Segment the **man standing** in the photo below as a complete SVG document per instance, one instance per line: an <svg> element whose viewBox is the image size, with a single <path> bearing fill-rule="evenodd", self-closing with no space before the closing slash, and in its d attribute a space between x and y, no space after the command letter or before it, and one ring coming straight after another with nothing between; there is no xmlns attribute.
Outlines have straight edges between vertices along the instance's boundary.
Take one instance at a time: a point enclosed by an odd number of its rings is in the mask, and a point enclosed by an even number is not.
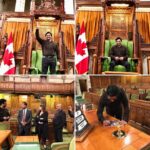
<svg viewBox="0 0 150 150"><path fill-rule="evenodd" d="M118 37L114 40L116 41L116 45L113 46L110 51L111 62L110 65L110 71L113 71L115 66L117 65L121 65L125 66L126 70L129 71L130 71L130 65L127 60L128 58L128 51L127 47L126 47L121 44L122 40L120 37Z"/></svg>
<svg viewBox="0 0 150 150"><path fill-rule="evenodd" d="M7 104L5 99L0 99L0 122L7 121L10 119L10 114L7 108L6 109Z"/></svg>
<svg viewBox="0 0 150 150"><path fill-rule="evenodd" d="M64 126L66 126L66 115L64 111L62 109L62 105L61 104L57 104L56 107L56 112L53 119L53 123L55 136L55 141L58 142L62 142L63 140L62 131Z"/></svg>
<svg viewBox="0 0 150 150"><path fill-rule="evenodd" d="M22 106L21 104L22 109L20 110L19 111L18 116L19 130L19 135L29 135L30 133L31 124L32 118L32 112L28 109L27 108L27 103L26 102L22 102Z"/></svg>
<svg viewBox="0 0 150 150"><path fill-rule="evenodd" d="M56 43L55 44L52 40L52 34L51 32L47 32L45 35L46 40L45 38L45 40L40 38L39 33L39 28L37 24L36 34L36 38L41 45L42 49L43 56L42 61L42 74L47 74L48 68L49 66L50 68L50 72L51 74L55 74L56 72L56 56L58 61L60 59L59 56L59 51L57 46Z"/></svg>
<svg viewBox="0 0 150 150"><path fill-rule="evenodd" d="M120 120L123 120L127 122L129 117L129 107L128 100L125 93L123 89L118 87L115 85L110 85L109 87L108 85L107 91L103 93L103 94L100 99L98 107L97 115L100 122L102 122L104 126L106 126L110 124L110 121L105 119L103 115L104 107L106 107L106 110L107 114L108 114ZM122 105L123 107L125 109L122 109Z"/></svg>

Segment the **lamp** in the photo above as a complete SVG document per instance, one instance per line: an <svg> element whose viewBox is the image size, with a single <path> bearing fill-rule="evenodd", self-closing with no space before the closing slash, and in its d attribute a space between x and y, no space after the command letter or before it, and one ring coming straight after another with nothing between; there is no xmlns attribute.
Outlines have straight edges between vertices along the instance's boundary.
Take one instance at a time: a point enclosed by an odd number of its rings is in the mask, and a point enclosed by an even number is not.
<svg viewBox="0 0 150 150"><path fill-rule="evenodd" d="M123 4L115 3L110 5L113 7L129 7L129 4Z"/></svg>
<svg viewBox="0 0 150 150"><path fill-rule="evenodd" d="M46 21L50 20L51 21L56 19L53 17L39 17L39 20L48 20Z"/></svg>

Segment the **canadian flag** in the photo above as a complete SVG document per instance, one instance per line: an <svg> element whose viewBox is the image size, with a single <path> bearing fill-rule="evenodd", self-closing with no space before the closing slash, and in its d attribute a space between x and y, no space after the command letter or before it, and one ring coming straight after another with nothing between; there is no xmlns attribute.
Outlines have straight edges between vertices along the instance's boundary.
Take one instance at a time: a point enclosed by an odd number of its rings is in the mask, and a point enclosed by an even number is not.
<svg viewBox="0 0 150 150"><path fill-rule="evenodd" d="M89 61L89 57L88 52L86 41L85 31L84 22L82 22L82 26L81 27L80 32L77 43L75 54L75 63L77 74L84 74L88 72Z"/></svg>
<svg viewBox="0 0 150 150"><path fill-rule="evenodd" d="M9 37L5 51L3 57L0 68L0 75L15 74L15 63L14 54L13 47L13 43L12 32Z"/></svg>

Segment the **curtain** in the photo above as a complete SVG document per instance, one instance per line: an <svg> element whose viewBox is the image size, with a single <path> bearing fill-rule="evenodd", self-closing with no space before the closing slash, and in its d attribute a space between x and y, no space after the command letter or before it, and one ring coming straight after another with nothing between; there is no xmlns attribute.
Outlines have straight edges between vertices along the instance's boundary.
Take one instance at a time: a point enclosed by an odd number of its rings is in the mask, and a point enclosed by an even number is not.
<svg viewBox="0 0 150 150"><path fill-rule="evenodd" d="M37 21L39 25L39 29L40 37L43 39L45 39L45 34L46 32L50 32L52 33L52 37L55 43L58 43L59 41L59 31L60 21L55 20L53 21L39 20L41 21ZM35 41L36 45L36 49L41 49L41 46L36 39L35 35L36 25L36 21L34 21L34 39L36 42Z"/></svg>
<svg viewBox="0 0 150 150"><path fill-rule="evenodd" d="M85 29L87 34L86 35L87 42L88 41L90 42L93 38L98 32L100 28L101 12L99 11L83 11L79 10L78 12L77 10L76 20L76 24L78 24L79 23L81 27L81 25L84 20L85 25Z"/></svg>
<svg viewBox="0 0 150 150"><path fill-rule="evenodd" d="M26 22L10 22L6 21L4 24L3 29L3 36L6 32L8 34L8 38L10 34L12 31L13 36L14 46L14 51L16 52L20 51L19 50L23 45L24 43L25 45L27 38L26 40L27 36L27 33L29 29L30 24Z"/></svg>
<svg viewBox="0 0 150 150"><path fill-rule="evenodd" d="M138 19L139 27L139 32L142 36L143 40L144 38L145 43L150 43L150 21L149 23L150 17L150 12L137 12L136 15L137 21Z"/></svg>
<svg viewBox="0 0 150 150"><path fill-rule="evenodd" d="M65 45L68 49L71 54L74 55L74 37L75 29L75 25L71 24L62 24L61 27L61 29L64 34L64 41Z"/></svg>

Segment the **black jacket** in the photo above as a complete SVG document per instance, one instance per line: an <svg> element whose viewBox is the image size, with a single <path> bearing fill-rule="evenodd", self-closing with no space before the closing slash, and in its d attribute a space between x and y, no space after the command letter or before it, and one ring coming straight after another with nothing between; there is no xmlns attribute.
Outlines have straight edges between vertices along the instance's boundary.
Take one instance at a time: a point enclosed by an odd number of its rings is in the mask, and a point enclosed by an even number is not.
<svg viewBox="0 0 150 150"><path fill-rule="evenodd" d="M121 45L120 47L116 45L114 45L110 50L110 56L112 60L115 60L115 57L124 57L124 60L127 60L128 56L128 50L125 46Z"/></svg>
<svg viewBox="0 0 150 150"><path fill-rule="evenodd" d="M36 124L36 132L38 133L39 137L46 138L47 139L49 134L48 129L48 113L46 110L44 113L40 115L40 111L36 116L35 118Z"/></svg>
<svg viewBox="0 0 150 150"><path fill-rule="evenodd" d="M66 115L64 111L62 110L57 110L54 116L53 121L54 128L64 128L62 127L66 126Z"/></svg>
<svg viewBox="0 0 150 150"><path fill-rule="evenodd" d="M107 94L108 93L104 92L100 99L98 107L97 114L99 121L103 122L105 120L103 116L104 107L106 107L106 111L108 114L112 114L110 113L114 114L121 113L122 111L122 106L123 104L124 111L122 119L126 121L128 121L129 117L129 106L127 97L123 89L120 88L120 91L118 95L116 100L113 102L109 102L111 101L107 98Z"/></svg>
<svg viewBox="0 0 150 150"><path fill-rule="evenodd" d="M36 117L36 123L41 125L44 124L48 124L48 112L46 110L41 116L39 111L38 115Z"/></svg>
<svg viewBox="0 0 150 150"><path fill-rule="evenodd" d="M0 122L5 121L6 121L8 120L4 120L3 117L9 117L10 115L9 111L7 110L9 109L4 108L0 108Z"/></svg>
<svg viewBox="0 0 150 150"><path fill-rule="evenodd" d="M43 56L52 56L52 57L56 55L58 60L59 58L60 60L59 53L59 52L57 44L55 44L52 40L51 42L47 40L41 39L39 35L39 29L36 29L36 38L41 45L42 47Z"/></svg>

